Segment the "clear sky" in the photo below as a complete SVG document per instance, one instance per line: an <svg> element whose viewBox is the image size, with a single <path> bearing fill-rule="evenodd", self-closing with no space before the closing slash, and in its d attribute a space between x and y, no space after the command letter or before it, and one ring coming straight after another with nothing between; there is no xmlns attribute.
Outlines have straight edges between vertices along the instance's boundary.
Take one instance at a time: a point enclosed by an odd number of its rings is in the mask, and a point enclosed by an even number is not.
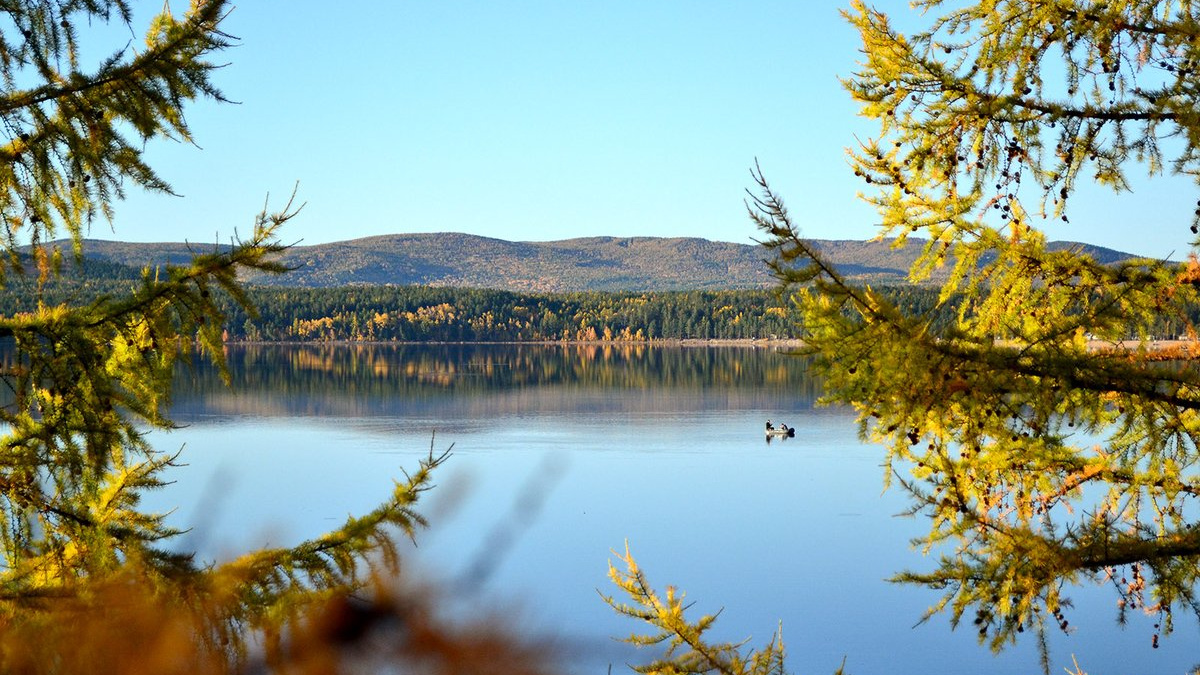
<svg viewBox="0 0 1200 675"><path fill-rule="evenodd" d="M215 79L235 105L197 104L189 118L200 148L163 141L149 147L150 160L183 197L133 195L119 207L113 229L99 222L90 237L145 241L227 242L236 232L246 233L266 198L281 205L296 185L305 208L282 235L286 241L313 244L387 233L454 231L512 240L552 240L586 236L688 236L750 244L759 235L744 213L744 193L756 157L809 238L864 239L874 236L874 212L854 197L861 186L846 163L844 148L872 132L837 80L853 72L858 54L857 34L837 13L843 2L779 0L716 1L386 0L331 4L298 0L241 3L223 26L242 43L221 56L230 63ZM1115 198L1102 193L1075 202L1070 225L1055 225L1049 238L1084 241L1146 255L1182 257L1187 251L1194 190L1175 182ZM906 0L878 0L877 8L909 14Z"/></svg>

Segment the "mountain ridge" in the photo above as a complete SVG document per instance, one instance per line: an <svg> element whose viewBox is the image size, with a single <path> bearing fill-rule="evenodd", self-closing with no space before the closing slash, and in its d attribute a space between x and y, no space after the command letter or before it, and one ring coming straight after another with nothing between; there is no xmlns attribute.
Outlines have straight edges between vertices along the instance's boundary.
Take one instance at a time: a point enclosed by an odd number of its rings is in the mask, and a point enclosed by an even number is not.
<svg viewBox="0 0 1200 675"><path fill-rule="evenodd" d="M776 283L765 262L770 253L759 245L716 241L694 237L630 237L596 236L547 241L513 241L458 232L387 234L312 245L295 245L282 254L281 261L295 269L283 276L250 275L245 279L248 284L305 287L361 285L421 285L484 288L525 292L719 290L771 287ZM831 262L837 264L847 278L874 283L902 283L924 241L911 239L908 246L893 249L891 240L812 240ZM186 263L193 254L228 249L228 245L202 245L185 242L142 243L87 239L83 243L85 259L140 268L147 265ZM1053 242L1052 249L1076 247L1104 264L1137 257L1108 248L1074 242Z"/></svg>

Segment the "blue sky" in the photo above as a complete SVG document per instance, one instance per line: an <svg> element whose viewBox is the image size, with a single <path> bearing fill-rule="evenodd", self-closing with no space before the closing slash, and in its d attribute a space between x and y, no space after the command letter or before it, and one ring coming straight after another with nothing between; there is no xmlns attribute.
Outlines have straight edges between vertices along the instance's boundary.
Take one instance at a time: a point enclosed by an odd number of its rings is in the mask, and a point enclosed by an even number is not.
<svg viewBox="0 0 1200 675"><path fill-rule="evenodd" d="M119 206L113 227L98 222L90 237L150 241L224 242L247 230L267 197L281 205L296 185L305 209L283 234L285 241L312 244L387 233L458 231L511 240L552 240L586 236L690 236L748 244L759 235L745 215L743 196L756 157L810 238L863 239L873 236L874 212L854 197L861 186L845 162L844 148L872 132L836 79L854 71L858 36L837 14L843 2L727 1L375 1L330 5L308 1L243 3L224 24L242 45L222 55L229 63L216 82L239 105L194 105L190 120L199 147L163 142L149 147L150 160L183 198L135 194ZM1188 249L1192 192L1176 183L1141 187L1135 196L1090 195L1049 238L1085 241L1148 255L1181 257ZM907 15L907 1L883 0L875 6Z"/></svg>

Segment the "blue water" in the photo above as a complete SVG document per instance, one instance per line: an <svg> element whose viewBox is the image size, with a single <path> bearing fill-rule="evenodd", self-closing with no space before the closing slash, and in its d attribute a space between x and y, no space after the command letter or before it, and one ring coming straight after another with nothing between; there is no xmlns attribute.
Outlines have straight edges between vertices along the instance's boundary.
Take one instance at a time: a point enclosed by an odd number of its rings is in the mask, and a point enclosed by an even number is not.
<svg viewBox="0 0 1200 675"><path fill-rule="evenodd" d="M216 561L255 546L295 544L375 506L424 454L454 447L421 509L431 523L406 550L408 573L440 585L455 611L493 611L531 632L553 633L574 651L572 673L602 673L645 658L613 639L641 629L633 621L617 616L598 596L617 591L605 577L613 552L629 547L655 586L676 585L694 602L696 615L722 611L713 636L761 646L781 625L793 673L831 673L844 661L850 673L1037 673L1041 668L1033 639L993 656L969 627L951 632L944 616L916 625L936 593L884 581L898 570L930 566L908 542L924 530L921 522L895 516L906 506L900 493L882 491L881 449L859 443L849 411L816 407L805 386L759 382L703 384L703 373L680 381L603 384L606 378L447 390L445 381L432 382L426 396L410 383L399 400L354 382L328 390L326 401L317 387L296 386L182 398L176 419L187 427L153 436L160 450L184 448L175 484L151 497L154 508L178 507L171 522L193 529L180 544ZM1137 617L1124 629L1115 626L1115 598L1108 590L1087 588L1067 594L1075 599L1071 634L1051 634L1052 673L1072 667L1073 654L1088 674L1183 672L1199 660L1196 622L1180 614L1178 632L1151 650L1152 620ZM767 417L799 428L796 437L766 442L761 429ZM747 352L744 357L760 366L791 357Z"/></svg>

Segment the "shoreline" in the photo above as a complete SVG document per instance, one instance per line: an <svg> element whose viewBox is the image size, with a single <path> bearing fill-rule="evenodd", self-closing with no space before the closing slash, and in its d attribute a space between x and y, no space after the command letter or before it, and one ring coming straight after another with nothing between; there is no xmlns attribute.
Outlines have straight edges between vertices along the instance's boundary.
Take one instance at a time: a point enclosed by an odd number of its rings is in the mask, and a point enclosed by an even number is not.
<svg viewBox="0 0 1200 675"><path fill-rule="evenodd" d="M241 346L282 345L293 346L316 345L344 346L417 345L526 345L549 346L553 345L574 346L634 346L657 347L772 347L800 348L804 346L803 340L793 338L727 338L723 339L683 338L650 340L540 340L518 341L418 341L386 340L322 340L318 341L274 340L228 340L223 343L228 346Z"/></svg>
<svg viewBox="0 0 1200 675"><path fill-rule="evenodd" d="M464 341L368 340L325 340L319 341L275 340L228 340L223 343L227 346L260 346L269 345L292 346L376 346L399 345L483 345L586 346L615 347L622 346L684 348L719 347L798 349L806 346L802 339L793 338L671 338L650 340L549 340L503 341L470 340ZM1169 339L1158 339L1143 343L1133 340L1121 341L1116 343L1094 340L1088 342L1088 350L1094 352L1135 353L1139 346L1144 344L1148 353L1162 355L1166 354L1195 357L1200 354L1200 341Z"/></svg>

